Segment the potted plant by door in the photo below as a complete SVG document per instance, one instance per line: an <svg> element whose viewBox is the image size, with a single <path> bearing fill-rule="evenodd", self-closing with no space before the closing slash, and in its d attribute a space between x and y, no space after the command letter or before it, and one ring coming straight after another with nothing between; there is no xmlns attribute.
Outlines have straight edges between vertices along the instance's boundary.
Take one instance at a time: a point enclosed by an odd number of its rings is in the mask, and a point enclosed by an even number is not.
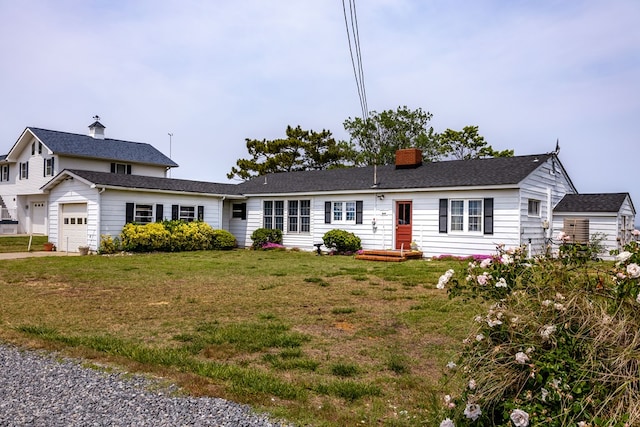
<svg viewBox="0 0 640 427"><path fill-rule="evenodd" d="M55 251L56 249L55 244L51 242L47 242L45 243L44 244L44 251Z"/></svg>
<svg viewBox="0 0 640 427"><path fill-rule="evenodd" d="M80 253L80 255L88 255L89 251L89 246L79 246L78 249Z"/></svg>

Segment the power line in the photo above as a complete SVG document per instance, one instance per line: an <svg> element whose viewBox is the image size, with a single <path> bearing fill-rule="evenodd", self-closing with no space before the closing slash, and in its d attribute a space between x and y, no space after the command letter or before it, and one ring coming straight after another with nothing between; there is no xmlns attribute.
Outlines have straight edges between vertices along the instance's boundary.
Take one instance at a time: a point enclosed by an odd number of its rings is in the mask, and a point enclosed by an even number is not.
<svg viewBox="0 0 640 427"><path fill-rule="evenodd" d="M359 32L357 18L355 0L349 0L349 17L347 14L345 0L342 0L343 10L351 60L358 93L363 120L368 119L368 109L364 79L364 71L362 61L362 56L360 47ZM353 34L353 43L350 35Z"/></svg>

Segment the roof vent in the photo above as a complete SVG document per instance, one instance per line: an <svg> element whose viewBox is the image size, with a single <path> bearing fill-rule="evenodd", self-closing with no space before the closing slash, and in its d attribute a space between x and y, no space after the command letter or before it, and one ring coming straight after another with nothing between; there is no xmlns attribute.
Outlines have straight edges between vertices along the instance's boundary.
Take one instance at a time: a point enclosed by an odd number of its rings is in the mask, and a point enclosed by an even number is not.
<svg viewBox="0 0 640 427"><path fill-rule="evenodd" d="M89 126L89 134L92 138L97 139L104 140L105 138L104 132L105 126L102 125L99 121L100 117L97 115L92 118L96 121Z"/></svg>
<svg viewBox="0 0 640 427"><path fill-rule="evenodd" d="M415 168L422 165L422 153L420 149L416 148L409 148L405 149L401 149L396 151L396 169L400 169Z"/></svg>

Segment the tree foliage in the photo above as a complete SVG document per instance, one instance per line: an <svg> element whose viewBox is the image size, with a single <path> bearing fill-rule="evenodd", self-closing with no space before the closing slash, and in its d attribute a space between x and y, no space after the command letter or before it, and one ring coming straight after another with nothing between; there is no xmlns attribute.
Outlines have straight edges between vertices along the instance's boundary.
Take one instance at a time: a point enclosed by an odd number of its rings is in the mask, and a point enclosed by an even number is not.
<svg viewBox="0 0 640 427"><path fill-rule="evenodd" d="M275 172L283 172L341 167L352 164L355 157L355 152L349 144L343 141L337 141L332 137L332 133L327 130L316 132L312 130L304 130L299 126L295 127L287 126L286 131L286 138L269 140L246 139L246 144L250 159L239 159L236 164L226 176L230 179L236 177L242 179L246 179Z"/></svg>
<svg viewBox="0 0 640 427"><path fill-rule="evenodd" d="M511 157L515 154L513 150L495 151L478 132L478 126L464 126L461 132L450 129L446 129L443 133L439 135L440 151L440 155L444 158L452 158L458 160L466 160L475 158L496 157Z"/></svg>
<svg viewBox="0 0 640 427"><path fill-rule="evenodd" d="M367 119L357 118L348 118L344 123L345 130L350 134L351 140L358 152L356 159L356 165L390 164L394 163L396 150L406 148L420 148L426 161L436 160L439 155L437 134L429 124L433 114L420 109L412 110L405 106L393 110L386 110L380 113L372 111Z"/></svg>

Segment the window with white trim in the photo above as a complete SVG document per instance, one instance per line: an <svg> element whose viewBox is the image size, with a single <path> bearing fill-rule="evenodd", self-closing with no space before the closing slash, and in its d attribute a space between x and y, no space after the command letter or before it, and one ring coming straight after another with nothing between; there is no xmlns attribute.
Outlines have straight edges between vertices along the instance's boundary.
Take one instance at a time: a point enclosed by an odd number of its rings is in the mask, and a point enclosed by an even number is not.
<svg viewBox="0 0 640 427"><path fill-rule="evenodd" d="M3 165L1 166L0 167L0 181L9 181L9 165Z"/></svg>
<svg viewBox="0 0 640 427"><path fill-rule="evenodd" d="M246 210L247 204L245 203L233 203L232 206L232 218L238 218L236 219L246 220Z"/></svg>
<svg viewBox="0 0 640 427"><path fill-rule="evenodd" d="M310 232L310 200L288 200L288 210L287 214L288 220L288 232L293 233L306 233Z"/></svg>
<svg viewBox="0 0 640 427"><path fill-rule="evenodd" d="M477 233L482 232L483 222L483 199L472 199L468 200L450 200L449 218L450 230L453 232L468 232Z"/></svg>
<svg viewBox="0 0 640 427"><path fill-rule="evenodd" d="M44 160L44 176L53 176L54 172L54 158L52 157L53 158L48 158Z"/></svg>
<svg viewBox="0 0 640 427"><path fill-rule="evenodd" d="M149 204L136 204L134 210L134 222L139 223L150 223L154 221L153 214L153 205Z"/></svg>
<svg viewBox="0 0 640 427"><path fill-rule="evenodd" d="M132 168L131 164L113 163L111 163L110 173L121 174L128 174L128 175L132 174Z"/></svg>
<svg viewBox="0 0 640 427"><path fill-rule="evenodd" d="M528 215L530 216L539 217L540 215L540 207L541 205L540 200L532 199L528 199Z"/></svg>
<svg viewBox="0 0 640 427"><path fill-rule="evenodd" d="M332 205L333 206L332 210L333 212L332 223L351 223L355 224L356 220L356 201L347 201L345 202L333 202Z"/></svg>
<svg viewBox="0 0 640 427"><path fill-rule="evenodd" d="M19 177L21 178L19 179L28 179L28 176L29 166L28 162L23 162L25 163L19 163L20 173Z"/></svg>
<svg viewBox="0 0 640 427"><path fill-rule="evenodd" d="M179 208L179 220L187 222L191 222L195 220L196 219L195 212L195 207L193 206L182 206L182 204Z"/></svg>
<svg viewBox="0 0 640 427"><path fill-rule="evenodd" d="M269 229L278 229L284 232L284 201L280 200L274 201L264 201L263 208L263 227Z"/></svg>

